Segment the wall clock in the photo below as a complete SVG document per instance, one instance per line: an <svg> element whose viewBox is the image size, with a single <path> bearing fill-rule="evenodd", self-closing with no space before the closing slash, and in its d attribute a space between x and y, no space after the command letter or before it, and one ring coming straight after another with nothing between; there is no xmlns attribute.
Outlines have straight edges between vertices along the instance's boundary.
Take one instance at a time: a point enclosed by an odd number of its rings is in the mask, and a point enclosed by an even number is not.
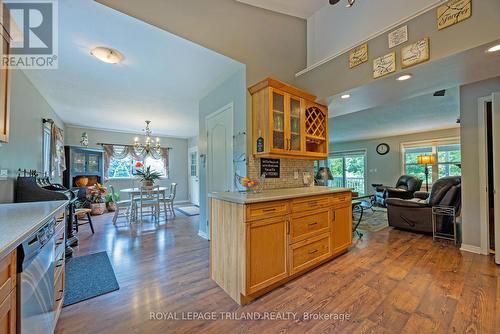
<svg viewBox="0 0 500 334"><path fill-rule="evenodd" d="M388 154L390 150L390 146L389 145L385 143L380 143L376 148L377 153L380 155L384 155Z"/></svg>

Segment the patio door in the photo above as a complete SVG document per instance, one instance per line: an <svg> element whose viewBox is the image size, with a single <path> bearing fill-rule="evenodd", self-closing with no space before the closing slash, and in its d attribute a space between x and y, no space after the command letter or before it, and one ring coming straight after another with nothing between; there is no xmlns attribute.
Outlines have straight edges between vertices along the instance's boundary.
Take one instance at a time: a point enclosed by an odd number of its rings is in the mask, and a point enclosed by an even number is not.
<svg viewBox="0 0 500 334"><path fill-rule="evenodd" d="M354 151L352 152L348 152L336 153L328 159L328 168L329 166L333 176L333 186L336 187L350 188L362 195L366 194L366 151Z"/></svg>

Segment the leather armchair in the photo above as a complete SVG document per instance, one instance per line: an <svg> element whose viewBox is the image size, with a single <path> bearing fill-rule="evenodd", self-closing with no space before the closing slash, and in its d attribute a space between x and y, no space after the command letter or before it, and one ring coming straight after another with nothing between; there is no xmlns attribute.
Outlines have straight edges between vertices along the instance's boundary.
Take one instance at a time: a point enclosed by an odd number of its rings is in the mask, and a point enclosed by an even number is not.
<svg viewBox="0 0 500 334"><path fill-rule="evenodd" d="M382 206L386 207L386 201L388 198L411 199L414 197L414 193L420 190L422 183L423 182L414 176L406 175L402 175L398 180L395 187L390 187L377 184L374 184L375 189L374 198L376 203Z"/></svg>
<svg viewBox="0 0 500 334"><path fill-rule="evenodd" d="M455 177L445 177L440 179L435 182L430 193L420 192L416 192L416 198L409 200L390 198L386 200L388 216L388 221L390 226L415 232L432 233L432 206L450 206L455 208L457 217L460 213L461 203L461 177ZM438 216L436 220L436 227L438 231L449 234L453 231L453 224L452 217Z"/></svg>

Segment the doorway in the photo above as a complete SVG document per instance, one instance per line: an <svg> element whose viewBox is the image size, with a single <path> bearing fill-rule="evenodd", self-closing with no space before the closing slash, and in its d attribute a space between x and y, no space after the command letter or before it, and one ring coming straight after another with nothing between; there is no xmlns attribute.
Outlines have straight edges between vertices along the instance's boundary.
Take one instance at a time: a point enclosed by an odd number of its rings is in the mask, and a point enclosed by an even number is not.
<svg viewBox="0 0 500 334"><path fill-rule="evenodd" d="M498 131L500 128L500 93L493 93L491 97L487 97L479 99L479 118L478 122L479 136L480 190L481 226L481 254L495 254L495 262L500 265L500 251L495 248L500 248L500 196L497 196L496 189L500 189L500 178L495 176L499 175L500 161L500 154L495 154L496 148L500 147L500 134Z"/></svg>
<svg viewBox="0 0 500 334"><path fill-rule="evenodd" d="M199 207L199 174L198 151L198 147L193 147L188 149L188 166L189 184L188 184L191 203Z"/></svg>

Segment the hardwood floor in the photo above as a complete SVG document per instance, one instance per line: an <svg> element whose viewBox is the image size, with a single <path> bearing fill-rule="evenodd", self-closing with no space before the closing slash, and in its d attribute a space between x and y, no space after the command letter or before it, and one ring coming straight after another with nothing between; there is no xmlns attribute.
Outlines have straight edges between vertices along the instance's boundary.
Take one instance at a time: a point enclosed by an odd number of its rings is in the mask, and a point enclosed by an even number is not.
<svg viewBox="0 0 500 334"><path fill-rule="evenodd" d="M209 278L209 242L197 236L198 217L185 217L178 215L176 219L156 225L151 223L131 227L123 222L113 227L110 214L93 218L97 234L91 235L89 226L82 226L79 233L80 245L76 250L77 256L107 250L120 285L120 290L64 308L56 332L61 333L335 333L498 333L500 326L500 267L496 266L491 258L460 251L447 242L433 242L431 237L389 229L373 234L366 233L362 240L356 239L352 251L332 261L243 307L239 306ZM253 315L257 311L261 316L274 314L265 312L295 312L297 318L285 320L221 320L223 313L218 312L235 312L233 316ZM149 319L153 311L156 318L199 316L200 311L206 319L213 314L219 320L161 320ZM305 312L316 315L349 314L350 320L304 319Z"/></svg>

